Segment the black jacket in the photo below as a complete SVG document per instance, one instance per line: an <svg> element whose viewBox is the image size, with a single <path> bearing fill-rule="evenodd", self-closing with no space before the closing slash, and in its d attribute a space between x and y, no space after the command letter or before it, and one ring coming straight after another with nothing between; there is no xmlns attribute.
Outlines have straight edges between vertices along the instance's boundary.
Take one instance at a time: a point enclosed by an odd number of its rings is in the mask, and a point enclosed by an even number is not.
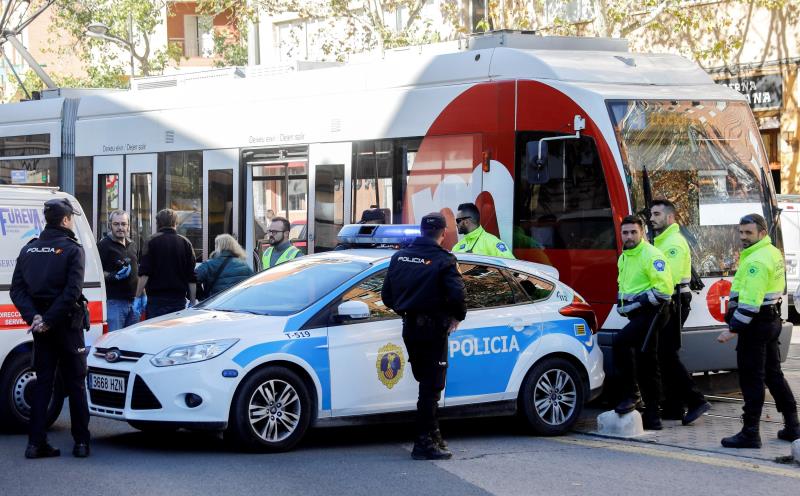
<svg viewBox="0 0 800 496"><path fill-rule="evenodd" d="M400 315L410 313L436 315L445 315L461 321L466 317L465 289L463 281L457 267L456 257L429 238L419 237L408 247L397 252L392 257L382 290L382 302Z"/></svg>
<svg viewBox="0 0 800 496"><path fill-rule="evenodd" d="M36 314L40 314L44 322L52 327L68 324L76 309L76 304L81 296L84 281L85 259L84 250L72 231L64 228L47 226L38 238L32 240L22 248L13 273L10 297L25 321L30 324Z"/></svg>
<svg viewBox="0 0 800 496"><path fill-rule="evenodd" d="M107 296L108 300L129 300L135 297L138 280L138 262L134 245L128 239L124 245L116 241L109 236L105 236L97 245L102 266L104 272ZM123 266L126 260L131 266L131 273L126 279L117 280L113 277Z"/></svg>
<svg viewBox="0 0 800 496"><path fill-rule="evenodd" d="M139 276L149 276L146 288L148 296L178 299L187 296L188 283L196 283L195 269L195 258L192 243L186 238L178 234L174 228L162 228L148 240L148 248L139 265Z"/></svg>

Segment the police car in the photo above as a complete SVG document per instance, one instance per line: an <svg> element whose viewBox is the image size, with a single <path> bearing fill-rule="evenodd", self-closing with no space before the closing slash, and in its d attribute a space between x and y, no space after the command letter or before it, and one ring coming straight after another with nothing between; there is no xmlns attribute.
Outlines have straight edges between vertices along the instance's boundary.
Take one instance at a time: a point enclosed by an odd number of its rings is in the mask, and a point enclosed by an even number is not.
<svg viewBox="0 0 800 496"><path fill-rule="evenodd" d="M296 446L309 427L373 420L409 415L415 411L418 385L413 378L401 334L401 319L381 302L382 285L394 247L419 235L417 226L387 225L344 226L339 240L355 248L305 256L262 272L196 307L157 318L104 336L90 353L88 384L91 414L127 421L139 429L187 428L223 430L247 450L282 451ZM449 367L446 387L441 402L442 416L455 415L520 413L536 433L550 435L564 434L577 419L585 402L599 395L604 378L602 353L594 335L598 325L590 307L576 292L558 281L556 269L534 263L459 253L458 262L466 286L468 314L449 340Z"/></svg>

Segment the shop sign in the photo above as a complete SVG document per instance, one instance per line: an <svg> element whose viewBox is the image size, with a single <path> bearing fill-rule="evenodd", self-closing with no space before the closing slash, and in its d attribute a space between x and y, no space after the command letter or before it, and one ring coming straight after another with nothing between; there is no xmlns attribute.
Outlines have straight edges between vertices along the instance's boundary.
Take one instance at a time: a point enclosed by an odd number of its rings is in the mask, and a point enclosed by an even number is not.
<svg viewBox="0 0 800 496"><path fill-rule="evenodd" d="M749 76L743 76L734 78L720 79L716 81L717 83L735 90L743 94L747 100L752 109L756 110L773 109L782 107L782 77L778 74L770 74L772 75Z"/></svg>

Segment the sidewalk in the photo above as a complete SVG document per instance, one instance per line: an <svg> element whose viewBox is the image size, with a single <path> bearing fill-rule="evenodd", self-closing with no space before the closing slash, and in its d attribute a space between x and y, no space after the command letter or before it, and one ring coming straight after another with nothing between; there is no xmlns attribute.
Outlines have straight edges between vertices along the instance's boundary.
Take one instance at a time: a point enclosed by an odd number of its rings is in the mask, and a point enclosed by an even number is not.
<svg viewBox="0 0 800 496"><path fill-rule="evenodd" d="M740 416L742 403L738 391L730 393L733 383L735 389L735 376L721 377L730 374L721 374L705 379L697 376L698 384L708 396L713 406L710 412L690 426L682 426L680 421L663 421L664 429L660 431L645 431L644 435L631 441L691 449L765 461L775 461L783 457L791 456L791 443L777 439L776 434L783 425L783 417L776 409L768 392L761 422L761 436L763 445L761 449L733 449L723 448L720 443L721 438L737 433L741 428ZM782 364L784 373L796 397L800 400L800 327L795 327L787 360ZM574 428L578 432L597 435L596 417L605 410L597 408L587 408Z"/></svg>

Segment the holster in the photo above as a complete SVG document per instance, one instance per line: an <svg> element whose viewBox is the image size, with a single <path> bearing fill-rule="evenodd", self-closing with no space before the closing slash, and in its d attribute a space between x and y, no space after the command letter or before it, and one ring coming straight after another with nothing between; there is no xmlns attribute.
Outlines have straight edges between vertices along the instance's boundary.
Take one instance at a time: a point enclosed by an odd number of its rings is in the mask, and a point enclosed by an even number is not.
<svg viewBox="0 0 800 496"><path fill-rule="evenodd" d="M76 330L89 331L90 327L90 316L88 306L88 300L82 294L76 302L75 302L71 317L70 324L71 329Z"/></svg>

